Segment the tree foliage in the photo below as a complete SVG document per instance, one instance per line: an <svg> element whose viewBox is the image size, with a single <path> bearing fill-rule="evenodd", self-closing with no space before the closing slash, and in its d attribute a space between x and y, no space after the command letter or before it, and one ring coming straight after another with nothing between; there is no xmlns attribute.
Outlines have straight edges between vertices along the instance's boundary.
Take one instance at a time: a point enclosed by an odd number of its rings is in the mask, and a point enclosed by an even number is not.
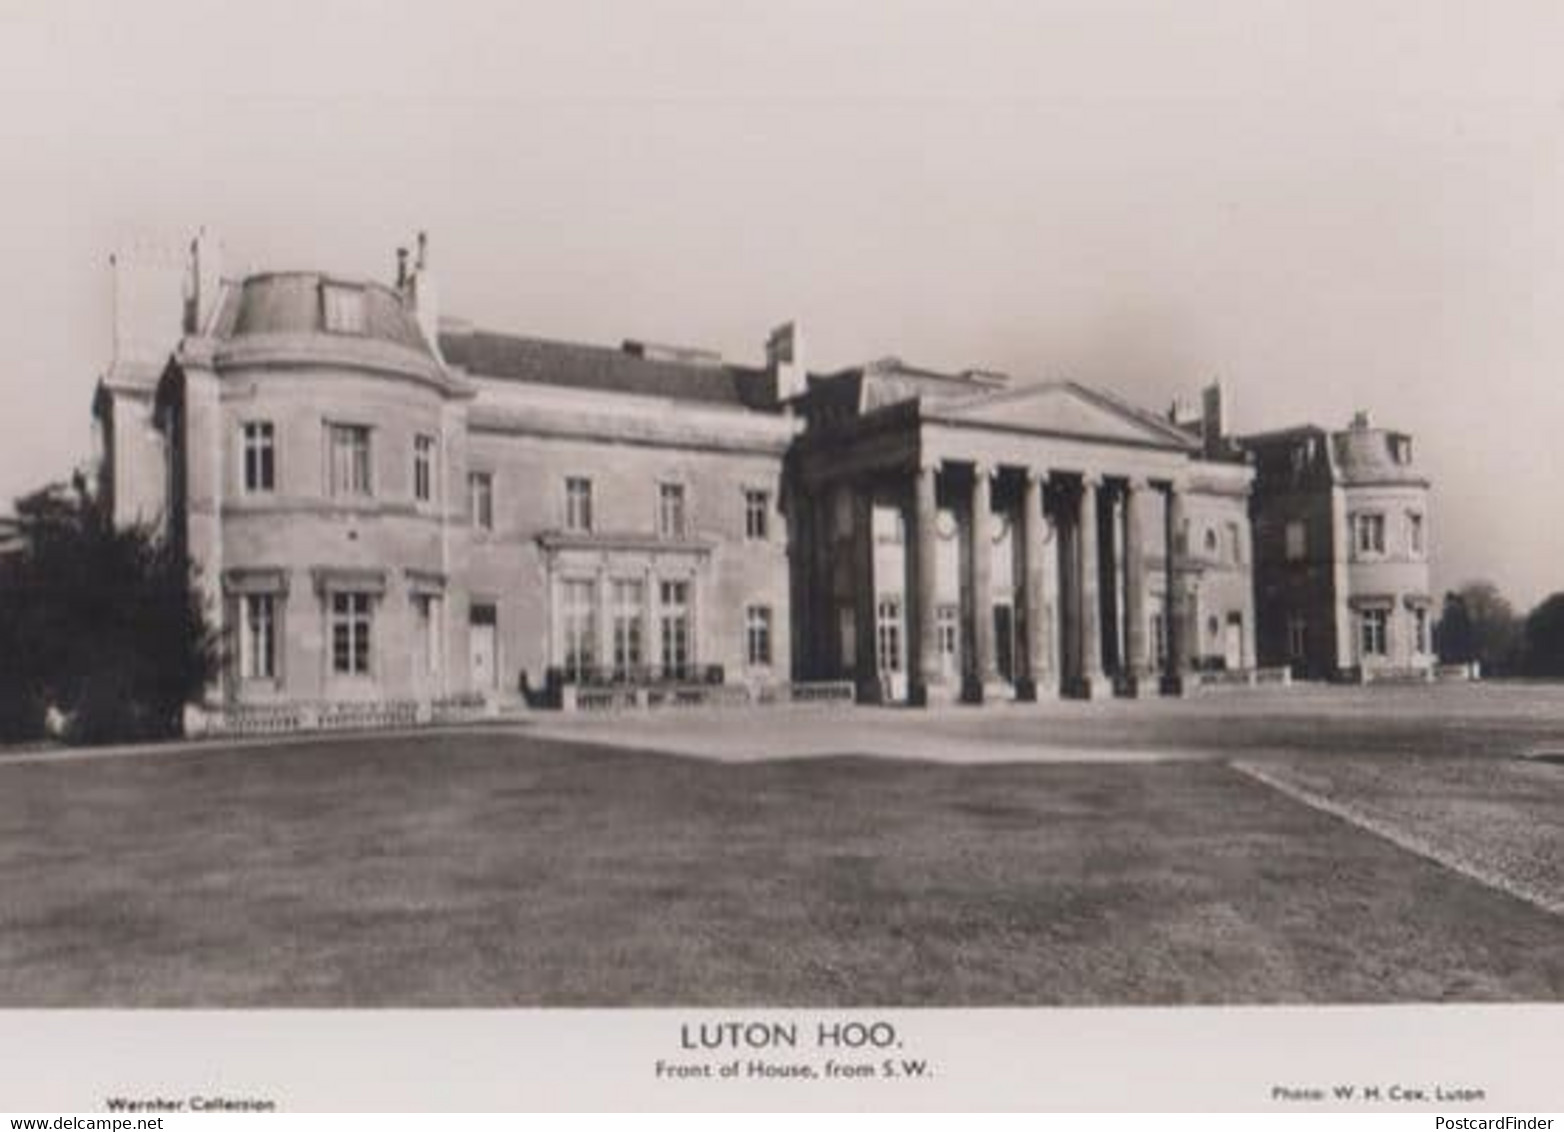
<svg viewBox="0 0 1564 1132"><path fill-rule="evenodd" d="M56 484L16 501L20 548L0 563L0 739L34 738L43 733L49 708L62 712L71 741L93 743L164 737L179 733L184 704L198 697L217 669L217 651L186 561L168 543L146 527L117 528L78 480L71 488Z"/></svg>
<svg viewBox="0 0 1564 1132"><path fill-rule="evenodd" d="M1527 673L1531 675L1550 677L1564 677L1564 592L1557 592L1545 599L1528 615L1525 625L1525 652Z"/></svg>
<svg viewBox="0 0 1564 1132"><path fill-rule="evenodd" d="M1518 664L1521 641L1521 623L1510 603L1492 582L1475 580L1445 595L1439 626L1438 650L1442 660L1448 663L1480 662L1485 672L1495 674L1514 671Z"/></svg>

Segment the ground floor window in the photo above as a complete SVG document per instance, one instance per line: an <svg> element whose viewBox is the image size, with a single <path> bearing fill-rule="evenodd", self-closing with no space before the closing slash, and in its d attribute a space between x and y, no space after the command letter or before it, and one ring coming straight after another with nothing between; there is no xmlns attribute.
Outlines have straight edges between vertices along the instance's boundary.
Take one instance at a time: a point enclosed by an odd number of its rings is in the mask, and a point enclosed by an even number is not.
<svg viewBox="0 0 1564 1132"><path fill-rule="evenodd" d="M752 605L746 609L746 653L747 663L751 666L770 666L772 662L772 612L769 606Z"/></svg>
<svg viewBox="0 0 1564 1132"><path fill-rule="evenodd" d="M414 624L414 655L419 675L426 677L436 676L441 670L442 634L441 598L434 594L414 594L411 599Z"/></svg>
<svg viewBox="0 0 1564 1132"><path fill-rule="evenodd" d="M1367 609L1360 612L1360 654L1366 657L1382 657L1388 654L1387 642L1388 610L1382 609Z"/></svg>
<svg viewBox="0 0 1564 1132"><path fill-rule="evenodd" d="M1414 651L1418 654L1426 654L1430 652L1428 610L1420 607L1412 610Z"/></svg>
<svg viewBox="0 0 1564 1132"><path fill-rule="evenodd" d="M1152 647L1152 654L1158 667L1165 666L1167 658L1167 623L1166 618L1162 611L1158 610L1152 612L1150 624Z"/></svg>
<svg viewBox="0 0 1564 1132"><path fill-rule="evenodd" d="M587 676L596 664L597 622L596 618L597 586L595 580L567 580L562 583L562 623L565 671L569 677L579 680Z"/></svg>
<svg viewBox="0 0 1564 1132"><path fill-rule="evenodd" d="M361 592L336 592L331 595L330 629L331 633L333 672L343 675L368 675L371 671L372 594Z"/></svg>
<svg viewBox="0 0 1564 1132"><path fill-rule="evenodd" d="M617 579L612 584L612 660L615 678L621 680L629 679L644 663L642 637L642 621L644 613L645 585L640 579Z"/></svg>
<svg viewBox="0 0 1564 1132"><path fill-rule="evenodd" d="M901 603L900 598L888 598L878 602L876 629L877 663L879 671L887 673L900 673L903 669Z"/></svg>
<svg viewBox="0 0 1564 1132"><path fill-rule="evenodd" d="M1293 661L1304 661L1307 656L1307 621L1302 617L1294 615L1288 618L1287 631L1288 657Z"/></svg>
<svg viewBox="0 0 1564 1132"><path fill-rule="evenodd" d="M959 607L952 604L943 604L936 608L936 645L942 672L948 677L956 673L958 662L959 631Z"/></svg>
<svg viewBox="0 0 1564 1132"><path fill-rule="evenodd" d="M242 604L240 655L241 676L245 679L275 679L277 655L277 621L278 603L275 594L245 594Z"/></svg>
<svg viewBox="0 0 1564 1132"><path fill-rule="evenodd" d="M690 625L690 584L686 581L663 581L660 585L660 626L661 662L664 675L676 679L685 679L689 677L692 660Z"/></svg>

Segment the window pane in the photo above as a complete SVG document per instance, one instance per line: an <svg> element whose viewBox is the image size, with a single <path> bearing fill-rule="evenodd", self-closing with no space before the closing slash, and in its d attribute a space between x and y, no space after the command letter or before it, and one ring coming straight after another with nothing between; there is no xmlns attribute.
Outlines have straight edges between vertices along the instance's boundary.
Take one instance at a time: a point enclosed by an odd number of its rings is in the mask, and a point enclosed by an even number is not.
<svg viewBox="0 0 1564 1132"><path fill-rule="evenodd" d="M592 530L592 489L590 480L580 477L571 477L566 479L566 528L573 531L588 532Z"/></svg>
<svg viewBox="0 0 1564 1132"><path fill-rule="evenodd" d="M746 537L753 540L762 540L768 538L769 496L766 492L752 490L745 493L746 520Z"/></svg>

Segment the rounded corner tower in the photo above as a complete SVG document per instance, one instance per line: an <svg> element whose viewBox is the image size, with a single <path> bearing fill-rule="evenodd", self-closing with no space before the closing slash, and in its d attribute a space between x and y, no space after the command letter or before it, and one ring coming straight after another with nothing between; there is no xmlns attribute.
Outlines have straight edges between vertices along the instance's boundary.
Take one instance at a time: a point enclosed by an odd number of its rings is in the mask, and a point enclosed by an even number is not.
<svg viewBox="0 0 1564 1132"><path fill-rule="evenodd" d="M182 341L158 390L159 418L169 450L170 514L181 517L177 536L195 565L225 646L223 686L212 693L228 706L311 703L406 713L465 688L465 647L446 627L466 623L445 608L461 589L450 580L465 567L464 460L468 384L446 367L424 327L433 315L418 308L418 291L405 276L400 288L312 271L262 272L224 283L199 331Z"/></svg>

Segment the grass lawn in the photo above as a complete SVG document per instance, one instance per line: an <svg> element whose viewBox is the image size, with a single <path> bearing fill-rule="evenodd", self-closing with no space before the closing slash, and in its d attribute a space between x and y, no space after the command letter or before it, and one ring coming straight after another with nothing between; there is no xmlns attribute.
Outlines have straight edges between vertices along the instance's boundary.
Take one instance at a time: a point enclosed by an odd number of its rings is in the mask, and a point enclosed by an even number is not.
<svg viewBox="0 0 1564 1132"><path fill-rule="evenodd" d="M847 757L725 763L570 744L513 733L471 733L0 766L0 1006L236 1005L922 1005L1553 1000L1564 998L1560 920L1296 803L1218 762L952 765Z"/></svg>

